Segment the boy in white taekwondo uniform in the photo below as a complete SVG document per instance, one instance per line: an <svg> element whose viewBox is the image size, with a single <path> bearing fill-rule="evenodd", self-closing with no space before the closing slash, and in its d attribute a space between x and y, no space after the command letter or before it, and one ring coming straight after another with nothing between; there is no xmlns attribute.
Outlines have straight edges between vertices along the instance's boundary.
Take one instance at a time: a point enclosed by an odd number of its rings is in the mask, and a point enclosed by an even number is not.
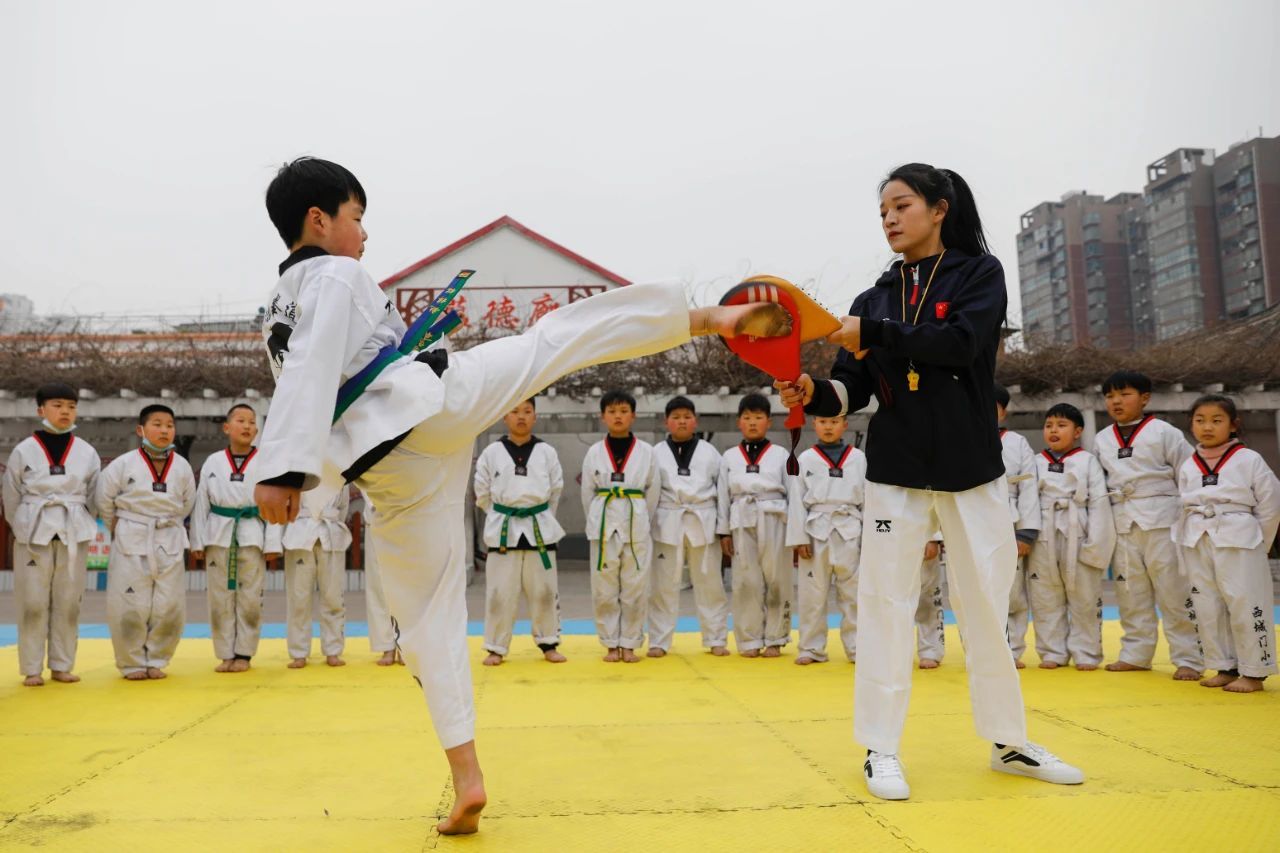
<svg viewBox="0 0 1280 853"><path fill-rule="evenodd" d="M367 236L361 223L367 197L355 176L337 163L304 157L282 167L267 192L267 209L290 253L270 301L263 328L277 381L262 445L261 482L254 493L266 520L283 524L296 510L300 490L354 481L373 502L375 551L408 666L423 686L435 728L450 764L456 796L452 813L438 827L445 834L476 832L486 796L474 742L474 711L466 635L464 506L474 437L510 409L573 370L661 351L703 334L774 336L789 332L790 318L778 306L758 304L690 309L681 285L631 285L563 306L523 333L490 341L459 353L419 349L461 321L444 307L469 273L443 291L444 297L408 330L388 297L358 262Z"/></svg>
<svg viewBox="0 0 1280 853"><path fill-rule="evenodd" d="M862 507L866 465L865 453L843 441L848 417L839 415L832 417L816 417L813 422L819 443L800 454L795 500L789 502L786 535L786 547L796 549L799 559L798 604L799 613L798 666L827 661L828 632L827 606L830 587L834 584L840 619L840 637L848 661L856 661L857 579L862 527Z"/></svg>
<svg viewBox="0 0 1280 853"><path fill-rule="evenodd" d="M179 641L185 624L185 553L189 541L184 522L195 505L196 483L190 463L173 448L176 428L173 410L163 405L148 405L141 410L136 431L143 445L136 451L120 455L104 469L97 486L97 508L104 523L113 532L108 572L107 615L117 667L127 680L162 679Z"/></svg>
<svg viewBox="0 0 1280 853"><path fill-rule="evenodd" d="M1010 648L1018 669L1026 667L1021 659L1026 647L1029 608L1027 570L1027 561L1038 534L1041 516L1037 476L1036 453L1024 436L1004 427L1011 396L1003 386L995 384L996 407L1009 500L1010 513L1015 530L1018 558L1016 571L1010 593L1007 630Z"/></svg>
<svg viewBox="0 0 1280 853"><path fill-rule="evenodd" d="M567 659L558 650L560 631L556 546L565 533L555 515L563 489L563 470L553 447L532 434L537 418L534 400L521 401L503 417L508 436L487 446L478 459L473 483L477 506L486 512L484 539L488 551L485 566L486 605L484 647L488 652L484 665L499 665L509 652L516 613L522 590L528 601L534 641L548 662L559 663Z"/></svg>
<svg viewBox="0 0 1280 853"><path fill-rule="evenodd" d="M1190 583L1178 561L1170 530L1178 515L1177 472L1192 452L1180 429L1143 412L1151 394L1151 380L1140 372L1118 371L1101 384L1108 411L1116 423L1097 434L1093 448L1106 474L1118 539L1114 561L1115 588L1123 632L1119 660L1106 665L1108 671L1150 670L1157 639L1158 607L1177 680L1197 680L1204 667L1196 624L1191 616Z"/></svg>
<svg viewBox="0 0 1280 853"><path fill-rule="evenodd" d="M634 650L643 644L651 560L651 511L657 504L660 488L652 446L636 438L630 431L635 419L635 399L622 391L610 391L602 396L600 406L607 436L587 450L582 466L581 494L590 549L591 585L599 642L608 650L603 659L607 662L638 662Z"/></svg>
<svg viewBox="0 0 1280 853"><path fill-rule="evenodd" d="M220 659L216 672L247 672L260 639L266 560L281 556L281 525L264 523L253 501L253 488L260 475L262 466L255 463L259 451L252 444L257 435L256 414L248 405L238 404L229 411L222 427L230 442L227 450L208 456L200 471L195 508L192 513L190 534L192 555L205 561L211 635L216 656Z"/></svg>
<svg viewBox="0 0 1280 853"><path fill-rule="evenodd" d="M1063 402L1048 409L1043 432L1047 449L1036 458L1042 517L1039 534L1029 560L1030 604L1035 627L1035 641L1041 669L1055 669L1073 660L1078 670L1095 670L1102 660L1101 580L1115 548L1115 534L1104 474L1096 458L1077 445L1085 422L1080 410Z"/></svg>
<svg viewBox="0 0 1280 853"><path fill-rule="evenodd" d="M64 383L48 383L36 390L37 414L42 418L42 426L16 446L9 457L3 481L3 506L14 533L15 598L20 610L18 662L25 686L42 686L46 654L52 680L69 683L81 680L73 672L77 647L79 610L84 589L88 544L97 533L93 504L100 467L100 457L91 445L74 437L78 394Z"/></svg>
<svg viewBox="0 0 1280 853"><path fill-rule="evenodd" d="M729 605L721 570L723 556L716 537L717 485L721 456L710 443L696 437L697 421L694 403L685 396L672 397L665 408L668 439L655 446L655 458L661 489L654 515L651 596L649 606L649 657L661 657L670 651L678 617L681 572L687 561L704 646L715 656L726 656Z"/></svg>
<svg viewBox="0 0 1280 853"><path fill-rule="evenodd" d="M287 644L290 657L289 668L305 668L311 648L313 606L318 601L322 652L329 666L343 666L345 610L346 553L353 539L345 522L349 509L348 489L342 488L324 504L322 492L304 493L298 516L286 525L281 536L284 559L287 605Z"/></svg>
<svg viewBox="0 0 1280 853"><path fill-rule="evenodd" d="M1206 665L1218 672L1200 682L1202 686L1243 693L1261 690L1266 676L1277 674L1272 580L1266 554L1280 524L1280 482L1260 455L1244 446L1236 439L1239 423L1235 402L1221 395L1213 394L1200 397L1192 407L1192 431L1198 442L1194 455L1180 468L1181 514L1172 532L1188 570Z"/></svg>
<svg viewBox="0 0 1280 853"><path fill-rule="evenodd" d="M718 482L718 531L724 553L732 559L732 606L736 646L744 657L778 657L790 638L793 581L790 553L786 545L788 504L797 479L786 474L787 451L770 443L766 436L771 424L770 402L761 394L747 394L738 405L738 425L744 440L723 454Z"/></svg>
<svg viewBox="0 0 1280 853"><path fill-rule="evenodd" d="M920 571L921 582L920 595L915 615L918 665L920 669L931 670L939 667L945 655L945 611L943 607L943 584L945 576L944 552L941 532L937 531L926 544Z"/></svg>

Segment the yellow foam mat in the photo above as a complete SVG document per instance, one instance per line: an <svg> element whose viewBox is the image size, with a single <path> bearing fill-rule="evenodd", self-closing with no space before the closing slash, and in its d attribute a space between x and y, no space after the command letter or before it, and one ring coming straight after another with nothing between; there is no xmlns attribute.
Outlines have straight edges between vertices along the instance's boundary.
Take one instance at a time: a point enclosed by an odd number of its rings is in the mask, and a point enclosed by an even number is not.
<svg viewBox="0 0 1280 853"><path fill-rule="evenodd" d="M1171 680L1167 661L1151 673L1041 671L1031 652L1022 678L1032 737L1087 771L1086 785L1062 788L987 770L988 748L973 732L958 636L948 628L948 657L940 670L917 673L902 755L913 791L909 803L883 803L866 795L860 775L863 752L851 740L852 667L842 660L802 669L783 659L712 658L698 650L696 635L678 635L675 655L631 665L603 663L593 637L566 638L567 665L546 664L523 637L503 667L482 668L478 638L473 640L481 754L491 802L478 837L440 838L433 825L451 801L446 764L431 732L421 694L403 667L377 668L363 641L352 640L348 667L330 670L316 656L304 671L287 670L284 640L266 641L250 673L217 675L208 640L184 640L167 680L133 683L118 678L106 639L80 642L80 684L21 688L13 646L0 653L0 850L39 848L62 851L289 850L645 851L834 850L1280 850L1280 683L1261 694L1233 695ZM1106 624L1107 649L1118 649L1118 624Z"/></svg>

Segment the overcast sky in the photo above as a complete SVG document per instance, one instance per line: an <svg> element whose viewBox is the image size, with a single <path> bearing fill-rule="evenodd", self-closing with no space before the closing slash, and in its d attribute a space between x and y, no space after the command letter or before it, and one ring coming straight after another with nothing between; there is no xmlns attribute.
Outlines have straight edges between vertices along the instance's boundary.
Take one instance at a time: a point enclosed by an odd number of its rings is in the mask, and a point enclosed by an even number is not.
<svg viewBox="0 0 1280 853"><path fill-rule="evenodd" d="M996 253L1004 260L1016 307L1015 237L1020 212L1077 187L1104 194L1141 189L1146 164L1179 146L1225 148L1259 131L1280 134L1280 4L1272 2L864 3L834 2L353 2L71 2L0 0L0 155L10 192L0 207L0 291L27 294L40 312L251 312L263 302L284 252L261 205L263 192L278 163L306 152L343 162L359 176L369 194L367 265L376 278L388 275L505 213L635 282L678 277L721 291L749 272L769 272L816 286L824 301L843 308L891 260L878 225L876 182L894 165L915 159L958 170L973 186Z"/></svg>

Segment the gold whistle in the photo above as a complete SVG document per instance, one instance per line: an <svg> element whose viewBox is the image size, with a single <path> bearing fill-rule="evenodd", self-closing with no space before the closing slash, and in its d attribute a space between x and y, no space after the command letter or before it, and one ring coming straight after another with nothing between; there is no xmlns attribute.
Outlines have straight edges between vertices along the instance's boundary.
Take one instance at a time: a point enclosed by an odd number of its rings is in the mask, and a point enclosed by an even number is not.
<svg viewBox="0 0 1280 853"><path fill-rule="evenodd" d="M920 375L913 367L907 372L908 390L914 392L919 391L919 385Z"/></svg>

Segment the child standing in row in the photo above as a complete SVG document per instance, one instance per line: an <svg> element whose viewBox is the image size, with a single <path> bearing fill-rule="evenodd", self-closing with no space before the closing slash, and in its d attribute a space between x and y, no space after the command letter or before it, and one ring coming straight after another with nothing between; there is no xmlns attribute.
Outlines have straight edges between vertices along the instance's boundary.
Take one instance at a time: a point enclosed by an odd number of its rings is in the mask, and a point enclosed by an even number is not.
<svg viewBox="0 0 1280 853"><path fill-rule="evenodd" d="M247 672L259 644L266 560L281 555L281 526L262 522L253 498L257 467L251 467L257 452L253 442L257 436L256 413L247 404L237 404L228 412L222 428L229 441L226 451L209 456L201 469L190 532L192 555L205 561L211 632L215 654L220 660L216 672Z"/></svg>
<svg viewBox="0 0 1280 853"><path fill-rule="evenodd" d="M943 583L945 578L944 549L941 532L937 531L926 545L920 573L921 581L920 595L915 615L918 665L920 669L929 670L939 668L945 654L945 612L943 606Z"/></svg>
<svg viewBox="0 0 1280 853"><path fill-rule="evenodd" d="M287 605L287 642L290 659L288 668L305 668L311 650L313 609L318 601L322 652L328 665L334 667L346 665L341 656L344 649L346 553L353 539L345 522L350 504L347 489L342 488L328 502L317 492L304 493L297 518L284 527L280 543L283 549Z"/></svg>
<svg viewBox="0 0 1280 853"><path fill-rule="evenodd" d="M1014 526L1018 558L1013 584L1010 592L1007 630L1009 643L1017 668L1021 669L1026 667L1021 659L1026 647L1029 607L1027 562L1038 533L1041 521L1036 455L1029 442L1020 434L1004 427L1011 398L1008 390L997 383L994 390L1011 519Z"/></svg>
<svg viewBox="0 0 1280 853"><path fill-rule="evenodd" d="M136 430L142 446L113 460L102 473L97 486L97 508L112 537L107 579L107 615L117 667L127 680L162 679L181 637L186 616L185 553L189 541L184 522L195 505L196 481L189 463L175 449L176 424L173 410L160 404L143 407Z"/></svg>
<svg viewBox="0 0 1280 853"><path fill-rule="evenodd" d="M1189 583L1179 564L1171 532L1179 507L1177 473L1192 452L1180 429L1145 413L1152 387L1149 377L1134 371L1118 371L1102 383L1102 391L1114 425L1095 436L1095 452L1106 474L1118 539L1115 557L1115 588L1124 632L1119 659L1105 667L1110 671L1150 670L1157 639L1158 607L1177 680L1196 680L1204 667L1195 621L1189 614Z"/></svg>
<svg viewBox="0 0 1280 853"><path fill-rule="evenodd" d="M42 686L46 656L52 679L69 684L81 680L73 672L77 648L80 605L85 585L88 545L96 535L94 497L101 466L99 455L89 443L74 437L78 400L77 391L64 383L48 383L37 389L36 403L42 426L16 446L9 457L3 483L3 504L14 533L15 598L19 606L19 665L25 686Z"/></svg>
<svg viewBox="0 0 1280 853"><path fill-rule="evenodd" d="M508 435L490 445L479 455L474 476L475 504L485 511L484 540L488 554L485 564L486 605L484 647L488 653L483 665L497 666L509 653L514 623L522 591L528 601L534 641L549 663L565 662L565 656L558 651L560 628L556 548L565 533L555 515L563 489L563 473L556 450L533 434L537 418L534 399L522 401L503 417Z"/></svg>
<svg viewBox="0 0 1280 853"><path fill-rule="evenodd" d="M372 531L375 520L375 515L371 502L361 493L362 508L361 515L364 527L363 548L364 587L370 648L381 655L375 663L379 666L403 665L404 661L399 653L397 645L397 632L389 610L378 564Z"/></svg>
<svg viewBox="0 0 1280 853"><path fill-rule="evenodd" d="M718 531L724 553L732 559L732 608L737 649L745 657L778 657L790 638L791 595L794 585L786 538L788 491L793 487L786 472L788 452L774 445L766 437L771 425L770 401L761 394L747 394L738 405L738 426L744 440L724 453L718 478Z"/></svg>
<svg viewBox="0 0 1280 853"><path fill-rule="evenodd" d="M660 487L653 528L654 551L649 618L649 657L662 657L670 651L677 622L682 568L687 562L697 610L703 646L716 656L726 656L729 606L721 571L722 553L716 538L718 480L721 456L710 443L697 437L697 418L694 403L685 396L676 396L665 405L667 440L655 446L655 461Z"/></svg>
<svg viewBox="0 0 1280 853"><path fill-rule="evenodd" d="M651 561L650 508L656 506L660 489L652 446L636 438L630 431L635 419L635 399L622 391L611 391L601 396L601 418L608 432L605 438L588 449L582 465L581 494L590 549L591 585L599 641L606 649L605 662L639 662L634 650L643 645Z"/></svg>
<svg viewBox="0 0 1280 853"><path fill-rule="evenodd" d="M1084 423L1083 414L1071 404L1059 403L1046 412L1044 437L1047 448L1036 458L1042 515L1039 537L1031 553L1029 567L1030 602L1041 669L1055 669L1073 659L1078 670L1095 670L1102 660L1102 580L1115 548L1115 530L1103 471L1096 458L1078 446Z"/></svg>
<svg viewBox="0 0 1280 853"><path fill-rule="evenodd" d="M1191 410L1191 429L1198 443L1193 455L1178 469L1181 513L1173 531L1187 569L1207 667L1218 670L1200 684L1242 694L1262 690L1265 677L1278 673L1274 645L1273 586L1266 554L1280 524L1280 483L1260 455L1238 442L1239 420L1234 400L1214 393L1197 399Z"/></svg>
<svg viewBox="0 0 1280 853"><path fill-rule="evenodd" d="M801 454L794 499L789 504L786 537L786 547L796 549L799 560L798 597L799 620L798 653L794 663L801 665L826 662L828 633L827 606L830 586L834 585L840 620L840 636L846 657L851 663L856 661L857 599L857 577L862 531L862 507L867 457L861 450L843 441L848 419L844 414L831 417L814 417L814 426L819 442Z"/></svg>

